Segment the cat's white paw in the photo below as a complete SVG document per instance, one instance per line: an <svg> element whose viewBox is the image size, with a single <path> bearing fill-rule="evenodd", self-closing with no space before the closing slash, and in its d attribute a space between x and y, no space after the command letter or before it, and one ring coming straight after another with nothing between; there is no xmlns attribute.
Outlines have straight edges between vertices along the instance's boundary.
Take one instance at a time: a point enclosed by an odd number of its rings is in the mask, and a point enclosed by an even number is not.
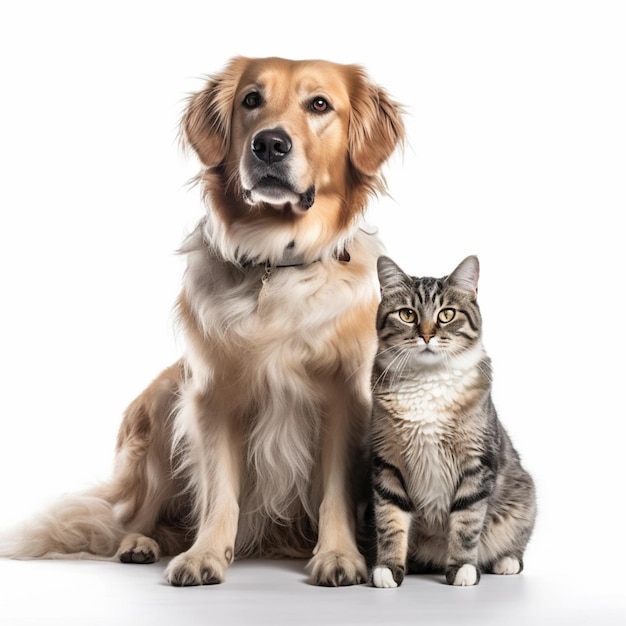
<svg viewBox="0 0 626 626"><path fill-rule="evenodd" d="M396 582L390 569L386 567L375 567L372 573L372 582L375 587L380 588L394 588L398 586Z"/></svg>
<svg viewBox="0 0 626 626"><path fill-rule="evenodd" d="M457 572L452 584L456 586L472 586L477 584L479 577L477 568L471 564L464 564Z"/></svg>
<svg viewBox="0 0 626 626"><path fill-rule="evenodd" d="M513 557L502 557L493 567L492 571L494 574L507 575L512 575L519 574L522 568L519 560Z"/></svg>

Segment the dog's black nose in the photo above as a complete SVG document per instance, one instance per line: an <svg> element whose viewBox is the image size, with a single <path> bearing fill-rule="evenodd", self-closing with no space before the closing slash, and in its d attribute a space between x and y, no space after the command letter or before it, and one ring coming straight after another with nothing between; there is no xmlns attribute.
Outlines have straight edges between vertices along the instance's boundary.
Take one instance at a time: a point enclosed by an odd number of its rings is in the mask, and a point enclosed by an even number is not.
<svg viewBox="0 0 626 626"><path fill-rule="evenodd" d="M281 160L286 157L292 148L292 144L290 138L284 130L278 128L261 131L252 139L252 151L258 159L269 164Z"/></svg>

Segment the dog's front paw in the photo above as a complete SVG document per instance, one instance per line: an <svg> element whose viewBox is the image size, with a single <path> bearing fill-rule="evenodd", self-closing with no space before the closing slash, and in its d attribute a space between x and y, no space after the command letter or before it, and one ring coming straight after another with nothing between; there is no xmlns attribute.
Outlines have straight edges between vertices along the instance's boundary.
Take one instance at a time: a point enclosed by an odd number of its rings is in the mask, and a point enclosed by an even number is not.
<svg viewBox="0 0 626 626"><path fill-rule="evenodd" d="M191 550L178 556L171 561L166 570L165 574L168 582L174 586L190 586L218 584L223 582L227 564L225 560L219 559L210 553L196 553Z"/></svg>
<svg viewBox="0 0 626 626"><path fill-rule="evenodd" d="M156 541L140 534L131 534L124 538L117 553L117 558L124 563L135 563L144 564L153 563L159 560L160 554L160 548Z"/></svg>
<svg viewBox="0 0 626 626"><path fill-rule="evenodd" d="M364 558L359 554L347 554L336 551L330 551L328 552L318 552L311 560L308 565L312 582L317 585L334 587L351 585L363 583L367 578L367 569Z"/></svg>

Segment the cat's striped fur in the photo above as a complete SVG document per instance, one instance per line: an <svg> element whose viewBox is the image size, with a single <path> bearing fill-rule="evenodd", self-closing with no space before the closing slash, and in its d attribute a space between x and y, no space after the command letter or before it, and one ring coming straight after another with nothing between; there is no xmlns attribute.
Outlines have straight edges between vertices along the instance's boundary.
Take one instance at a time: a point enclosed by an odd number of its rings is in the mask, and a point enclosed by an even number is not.
<svg viewBox="0 0 626 626"><path fill-rule="evenodd" d="M497 416L491 397L491 365L481 340L482 319L476 298L479 267L477 257L467 257L449 276L441 278L417 278L406 275L392 260L382 256L377 263L382 294L377 319L379 346L373 372L372 474L377 555L371 582L378 587L397 587L408 571L442 571L449 585L477 585L481 572L516 574L522 570L524 552L534 525L536 510L534 485Z"/></svg>

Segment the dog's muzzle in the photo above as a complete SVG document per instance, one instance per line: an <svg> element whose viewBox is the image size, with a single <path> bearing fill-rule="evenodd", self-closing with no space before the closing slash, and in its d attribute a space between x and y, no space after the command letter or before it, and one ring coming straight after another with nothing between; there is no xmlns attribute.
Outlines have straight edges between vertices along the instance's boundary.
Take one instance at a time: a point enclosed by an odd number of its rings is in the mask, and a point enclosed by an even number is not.
<svg viewBox="0 0 626 626"><path fill-rule="evenodd" d="M281 128L261 130L252 139L248 156L246 163L247 175L243 181L244 185L243 194L244 200L252 205L258 202L264 202L275 205L291 204L295 208L305 212L313 206L315 199L315 187L311 186L303 192L298 191L292 179L289 159L292 149L292 141L288 134Z"/></svg>

